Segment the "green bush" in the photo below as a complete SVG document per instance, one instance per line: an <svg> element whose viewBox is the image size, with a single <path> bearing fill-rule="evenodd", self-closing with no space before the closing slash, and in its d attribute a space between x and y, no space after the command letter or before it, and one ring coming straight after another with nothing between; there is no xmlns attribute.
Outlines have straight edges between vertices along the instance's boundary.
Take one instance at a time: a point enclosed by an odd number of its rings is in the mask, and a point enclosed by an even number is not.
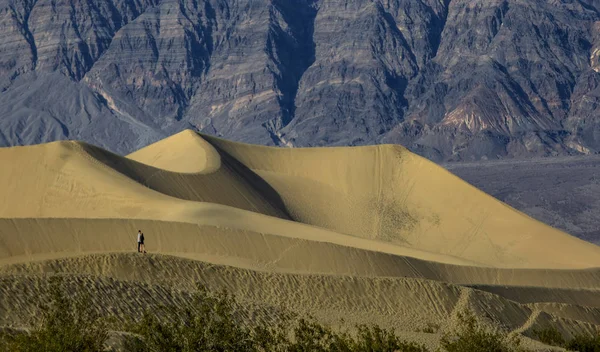
<svg viewBox="0 0 600 352"><path fill-rule="evenodd" d="M369 327L365 325L358 327L358 332L355 344L354 343L355 348L354 351L386 351L393 352L391 351L412 352L427 352L426 348L413 342L407 342L399 339L393 332L375 326Z"/></svg>
<svg viewBox="0 0 600 352"><path fill-rule="evenodd" d="M353 351L352 340L347 334L334 332L331 328L322 325L313 321L309 321L304 319L300 319L293 333L294 337L293 342L289 340L284 340L282 345L283 349L292 352L304 352L313 351L317 352L338 351Z"/></svg>
<svg viewBox="0 0 600 352"><path fill-rule="evenodd" d="M561 333L559 332L557 328L552 326L553 327L548 327L540 329L535 329L533 332L536 337L543 343L554 346L559 346L561 347L565 345L565 340Z"/></svg>
<svg viewBox="0 0 600 352"><path fill-rule="evenodd" d="M12 342L18 333L17 331L12 330L4 328L0 329L0 351L10 351L10 349Z"/></svg>
<svg viewBox="0 0 600 352"><path fill-rule="evenodd" d="M52 277L50 281L50 303L41 305L41 318L30 331L18 333L4 333L2 339L7 351L20 352L88 352L105 351L104 346L108 336L108 330L105 323L95 312L89 301L84 298L76 300L66 297L64 292L61 277Z"/></svg>
<svg viewBox="0 0 600 352"><path fill-rule="evenodd" d="M225 292L215 295L211 294L201 286L194 295L192 302L189 306L178 309L172 308L165 311L166 318L160 321L154 313L146 312L138 323L133 326L132 331L140 336L145 343L145 348L149 351L182 352L211 351L234 352L255 351L252 331L236 321L234 313L235 300ZM126 348L132 348L132 341L128 340ZM138 342L136 349L143 350L142 344Z"/></svg>
<svg viewBox="0 0 600 352"><path fill-rule="evenodd" d="M356 337L344 332L338 332L313 320L301 319L294 321L287 321L277 326L269 326L265 324L246 326L240 323L234 313L240 308L235 299L225 292L215 295L200 287L189 307L168 309L160 321L154 313L146 312L140 321L134 324L130 329L135 335L126 339L123 346L125 351L175 351L179 352L206 351L253 351L320 352L428 352L425 347L400 340L394 333L378 327L359 326Z"/></svg>
<svg viewBox="0 0 600 352"><path fill-rule="evenodd" d="M425 328L416 331L419 332L427 333L431 334L439 332L440 326L439 324L431 323L427 323Z"/></svg>
<svg viewBox="0 0 600 352"><path fill-rule="evenodd" d="M459 322L457 330L450 333L445 334L441 340L441 346L444 351L451 352L511 352L524 351L520 346L520 339L515 336L511 337L506 334L500 332L487 330L477 322L474 316L469 313L458 314Z"/></svg>
<svg viewBox="0 0 600 352"><path fill-rule="evenodd" d="M588 352L600 352L600 335L577 335L566 343L564 347L569 351Z"/></svg>

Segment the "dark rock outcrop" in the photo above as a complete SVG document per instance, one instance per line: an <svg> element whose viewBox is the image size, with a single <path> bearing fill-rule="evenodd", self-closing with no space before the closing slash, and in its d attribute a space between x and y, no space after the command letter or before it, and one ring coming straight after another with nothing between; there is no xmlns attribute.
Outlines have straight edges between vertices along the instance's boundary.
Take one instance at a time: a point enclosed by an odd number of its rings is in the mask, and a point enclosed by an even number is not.
<svg viewBox="0 0 600 352"><path fill-rule="evenodd" d="M472 160L494 158L597 153L600 147L600 0L113 0L0 0L0 145L28 144L68 138L87 140L122 154L187 127L246 142L288 146L357 145L375 143L400 143L434 160Z"/></svg>

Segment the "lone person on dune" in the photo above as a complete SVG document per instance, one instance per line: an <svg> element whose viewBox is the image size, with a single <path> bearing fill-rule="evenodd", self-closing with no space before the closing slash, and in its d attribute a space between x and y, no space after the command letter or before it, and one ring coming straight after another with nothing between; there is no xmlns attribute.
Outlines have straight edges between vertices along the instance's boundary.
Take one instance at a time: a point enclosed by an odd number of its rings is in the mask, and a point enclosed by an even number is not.
<svg viewBox="0 0 600 352"><path fill-rule="evenodd" d="M140 238L140 243L141 247L140 251L145 254L146 253L144 241L144 235L142 231Z"/></svg>
<svg viewBox="0 0 600 352"><path fill-rule="evenodd" d="M137 248L138 254L141 250L141 246L143 242L142 241L142 235L141 230L138 230L137 237Z"/></svg>

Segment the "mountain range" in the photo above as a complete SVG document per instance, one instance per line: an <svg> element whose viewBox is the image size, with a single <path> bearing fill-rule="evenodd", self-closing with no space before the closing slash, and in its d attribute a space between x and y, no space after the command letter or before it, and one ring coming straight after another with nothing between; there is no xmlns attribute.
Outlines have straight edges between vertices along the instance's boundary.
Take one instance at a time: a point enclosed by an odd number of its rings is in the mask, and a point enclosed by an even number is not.
<svg viewBox="0 0 600 352"><path fill-rule="evenodd" d="M600 151L600 21L600 0L140 0L0 0L0 146L12 146L66 139L84 140L123 155L180 130L190 129L243 142L289 147L354 145L389 143L400 144L436 162L596 153Z"/></svg>

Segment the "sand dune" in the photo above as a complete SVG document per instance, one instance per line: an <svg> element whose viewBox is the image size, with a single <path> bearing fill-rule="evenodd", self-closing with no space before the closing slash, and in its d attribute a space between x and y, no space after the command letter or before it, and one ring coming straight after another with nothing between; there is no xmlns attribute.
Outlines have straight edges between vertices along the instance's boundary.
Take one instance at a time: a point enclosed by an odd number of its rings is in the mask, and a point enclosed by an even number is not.
<svg viewBox="0 0 600 352"><path fill-rule="evenodd" d="M266 180L281 195L288 210L295 220L331 229L346 234L377 239L434 252L452 255L492 266L513 267L547 267L549 259L559 261L568 266L598 266L598 248L536 221L476 189L445 170L399 146L390 145L350 148L326 148L282 149L244 145L205 136L210 142L239 160ZM568 255L561 260L565 247L573 248L579 258ZM582 254L591 262L575 264Z"/></svg>
<svg viewBox="0 0 600 352"><path fill-rule="evenodd" d="M293 150L250 146L209 139L211 145L192 132L184 132L140 151L127 159L86 144L74 142L59 142L37 146L0 149L0 162L11 166L0 171L0 184L15 185L1 190L3 198L11 200L0 206L2 218L115 218L172 221L233 228L262 233L345 244L368 243L367 248L435 261L515 268L580 268L600 266L600 248L539 223L473 188L440 168L396 146L352 148L298 149ZM198 165L194 173L177 173L141 163L144 156L166 165L171 163L159 152L172 150L171 144L192 146L190 153L204 156L191 158L188 163ZM360 241L357 237L376 241Z"/></svg>
<svg viewBox="0 0 600 352"><path fill-rule="evenodd" d="M493 317L489 322L528 335L532 327L550 320L559 321L566 334L600 327L600 304L596 294L600 288L600 248L534 220L478 190L434 164L398 146L386 145L372 147L284 149L245 145L185 131L124 157L81 142L56 142L43 145L0 149L0 250L0 278L14 287L36 286L42 272L70 274L76 282L81 274L104 285L156 285L178 287L199 279L231 289L255 305L274 306L290 299L297 303L291 309L331 320L343 316L372 321L412 334L428 321L445 321L461 304ZM145 233L152 260L125 253L135 251L135 232L141 228ZM0 301L0 321L6 323L15 318L7 311ZM138 266L146 259L151 267L129 272L127 265ZM13 298L19 289L4 291Z"/></svg>

